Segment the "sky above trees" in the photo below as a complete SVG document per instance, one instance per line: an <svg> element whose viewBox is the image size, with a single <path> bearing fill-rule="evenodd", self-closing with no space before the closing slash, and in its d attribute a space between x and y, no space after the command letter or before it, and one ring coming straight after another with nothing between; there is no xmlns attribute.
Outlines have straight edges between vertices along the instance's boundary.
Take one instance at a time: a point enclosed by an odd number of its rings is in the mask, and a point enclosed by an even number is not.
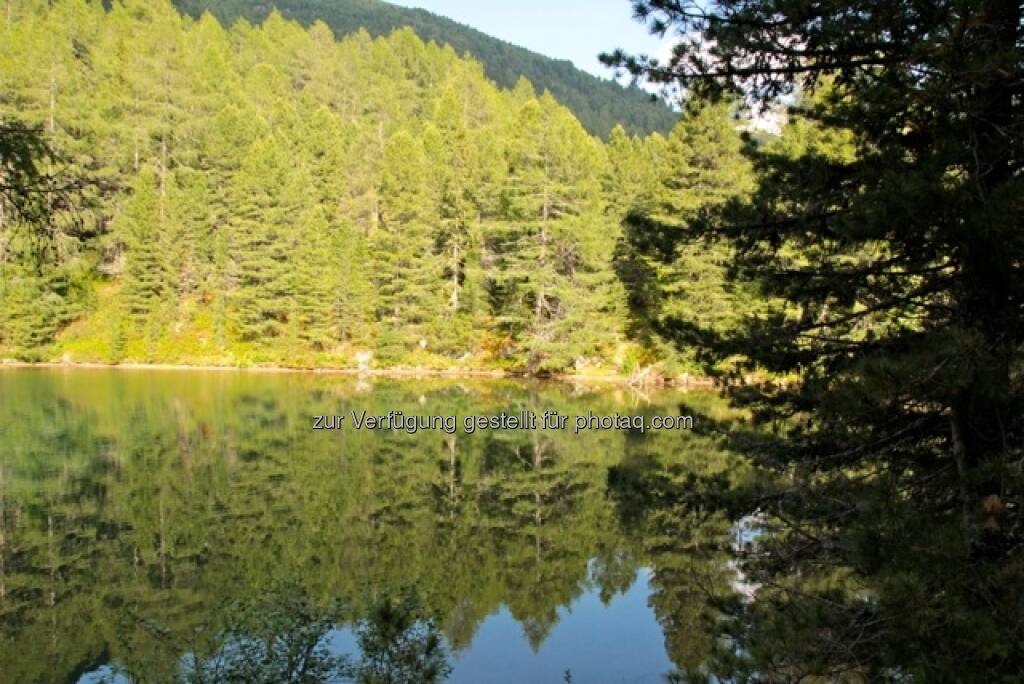
<svg viewBox="0 0 1024 684"><path fill-rule="evenodd" d="M633 53L644 52L653 56L663 54L671 43L671 38L661 39L650 34L644 26L633 21L630 3L626 0L560 0L556 2L541 0L523 0L515 2L482 2L471 0L394 0L392 4L410 7L418 7L468 25L486 33L553 58L570 60L579 68L603 78L612 78L613 72L598 61L597 54L619 46Z"/></svg>

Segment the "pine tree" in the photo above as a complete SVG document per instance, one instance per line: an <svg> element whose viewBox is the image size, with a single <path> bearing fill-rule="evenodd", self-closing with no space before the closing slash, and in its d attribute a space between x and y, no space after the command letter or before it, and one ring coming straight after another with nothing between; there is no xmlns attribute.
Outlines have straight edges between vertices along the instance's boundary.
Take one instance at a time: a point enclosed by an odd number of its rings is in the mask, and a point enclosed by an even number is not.
<svg viewBox="0 0 1024 684"><path fill-rule="evenodd" d="M373 276L377 289L377 315L381 325L381 336L385 354L395 356L416 346L430 345L427 332L430 323L443 314L442 287L443 267L436 251L437 201L432 195L430 171L421 141L405 131L399 131L387 142L382 169L382 220L380 229L372 236L374 263Z"/></svg>
<svg viewBox="0 0 1024 684"><path fill-rule="evenodd" d="M724 332L754 310L757 303L756 293L728 282L725 267L729 250L697 242L686 243L678 238L688 224L704 212L713 211L732 199L751 194L754 182L753 168L743 153L743 140L729 103L709 104L694 102L667 138L654 185L636 196L617 255L617 268L629 291L634 333L665 355L658 336L665 326L694 326ZM692 350L683 350L684 358L691 364L696 361Z"/></svg>
<svg viewBox="0 0 1024 684"><path fill-rule="evenodd" d="M656 185L659 179L660 160L656 153L658 144L664 142L660 135L642 139L628 134L623 126L619 125L612 129L607 146L607 152L609 163L603 179L605 196L607 197L609 215L617 221L623 220L628 212L638 207Z"/></svg>
<svg viewBox="0 0 1024 684"><path fill-rule="evenodd" d="M48 287L45 280L22 265L7 265L0 289L0 343L7 345L14 354L21 358L34 361L46 360L46 354L57 330L59 321L57 314L62 304Z"/></svg>
<svg viewBox="0 0 1024 684"><path fill-rule="evenodd" d="M282 334L289 314L293 285L289 260L294 240L294 205L302 196L288 193L297 190L291 161L276 137L272 135L258 140L249 149L232 183L233 203L230 245L234 280L237 284L231 305L237 331L241 338L248 341L263 341Z"/></svg>
<svg viewBox="0 0 1024 684"><path fill-rule="evenodd" d="M722 241L730 250L729 273L785 301L772 315L752 317L730 335L680 327L678 341L701 341L709 365L741 354L746 360L730 376L766 368L774 376L735 390L734 399L785 429L747 450L752 459L778 473L778 491L749 506L762 512L770 499L778 528L742 570L763 589L729 621L734 641L720 664L755 676L817 675L884 679L899 671L924 680L1017 679L1024 652L1015 636L1020 630L1021 521L1024 394L1020 381L1024 322L1020 207L1024 130L1020 93L1022 5L998 0L966 2L836 4L774 1L733 3L637 2L637 13L658 29L682 36L667 64L655 64L617 54L608 61L712 97L738 91L761 103L802 87L821 96L798 105L792 114L813 124L790 141L748 150L760 174L753 196L692 221L678 237ZM799 626L764 618L778 606L814 618ZM856 577L856 589L836 591L838 573ZM798 647L781 664L773 658L787 643ZM836 650L834 634L858 635Z"/></svg>
<svg viewBox="0 0 1024 684"><path fill-rule="evenodd" d="M213 271L211 264L213 249L210 232L213 197L206 174L188 167L182 167L171 174L167 199L169 223L166 234L167 266L170 281L169 286L179 305L209 283Z"/></svg>
<svg viewBox="0 0 1024 684"><path fill-rule="evenodd" d="M114 229L124 247L124 278L122 294L131 320L137 325L148 321L162 303L173 293L169 285L171 275L168 268L167 207L159 195L157 174L151 167L144 167L137 177L130 196L121 212L115 220Z"/></svg>
<svg viewBox="0 0 1024 684"><path fill-rule="evenodd" d="M517 355L530 373L561 369L597 350L617 334L619 322L611 309L613 275L610 266L614 234L604 216L599 184L604 162L601 149L547 93L539 100L529 100L520 111L508 157L509 169L504 199L504 223L491 238L500 263L494 278L494 295L502 328L518 342ZM578 296L586 290L591 296Z"/></svg>
<svg viewBox="0 0 1024 684"><path fill-rule="evenodd" d="M334 230L334 238L337 278L333 290L333 314L338 326L336 333L337 339L361 345L368 345L371 341L371 326L375 301L375 294L369 270L373 262L368 241L361 231L350 220L342 218Z"/></svg>
<svg viewBox="0 0 1024 684"><path fill-rule="evenodd" d="M322 208L317 207L307 213L296 227L296 244L294 255L293 282L291 286L295 303L290 322L299 338L315 349L322 350L328 348L338 341L337 334L339 323L335 306L335 289L339 285L337 253L341 247L330 229L326 214Z"/></svg>
<svg viewBox="0 0 1024 684"><path fill-rule="evenodd" d="M449 86L442 93L435 106L432 125L428 125L424 134L426 151L431 167L438 170L436 197L438 202L438 222L436 244L443 267L443 291L446 302L446 322L438 332L442 336L439 347L454 351L466 349L475 306L474 285L480 284L470 276L476 264L472 247L479 242L479 226L482 213L482 197L486 190L478 149L470 128L470 117L465 96Z"/></svg>

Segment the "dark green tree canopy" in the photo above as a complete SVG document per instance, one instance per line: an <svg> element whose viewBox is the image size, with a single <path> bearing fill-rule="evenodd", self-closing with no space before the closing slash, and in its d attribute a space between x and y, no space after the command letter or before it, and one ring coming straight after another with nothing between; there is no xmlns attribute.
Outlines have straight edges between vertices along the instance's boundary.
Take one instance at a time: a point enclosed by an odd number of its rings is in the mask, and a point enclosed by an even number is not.
<svg viewBox="0 0 1024 684"><path fill-rule="evenodd" d="M766 541L747 571L772 587L732 625L750 653L785 653L780 672L868 672L883 678L889 667L937 678L1021 677L1021 597L1009 584L1020 584L1024 482L1019 467L1024 448L1024 389L1021 374L1024 337L1024 233L1021 229L1024 151L1022 9L1018 1L854 2L650 0L634 2L635 15L656 32L681 38L667 63L616 52L603 56L607 63L700 97L744 96L754 106L795 95L789 123L777 143L747 146L760 180L753 195L698 214L669 236L677 242L705 239L731 247L730 277L754 284L783 305L749 318L729 336L684 318L664 330L678 345L699 345L710 368L724 359L741 359L731 376L755 381L734 388L734 397L777 426L778 438L756 440L750 451L759 462L787 475L780 490L754 507L779 516L781 533ZM782 605L807 616L805 642L764 640ZM835 578L822 568L847 568L874 600L867 604L836 592ZM854 645L836 634L862 634ZM794 588L784 578L803 576Z"/></svg>
<svg viewBox="0 0 1024 684"><path fill-rule="evenodd" d="M1017 362L1024 334L1020 269L1024 243L1020 229L1022 153L1020 7L1016 2L993 2L809 4L800 2L720 2L705 8L686 2L639 2L634 9L658 31L674 30L686 36L665 65L614 53L605 59L658 81L675 81L712 96L732 89L761 100L801 87L817 96L804 98L794 115L851 135L856 151L852 157L830 155L813 146L796 155L772 146L752 152L762 176L755 198L690 222L693 234L731 241L738 250L731 265L734 276L754 279L793 305L778 316L751 321L748 336L710 341L711 355L743 352L754 365L780 373L799 371L806 381L786 392L766 388L761 400L793 413L818 408L813 433L830 436L829 452L867 441L873 454L894 439L961 459L965 477L1009 457L1019 435ZM1003 492L989 475L980 476L985 495ZM827 400L837 392L855 405Z"/></svg>

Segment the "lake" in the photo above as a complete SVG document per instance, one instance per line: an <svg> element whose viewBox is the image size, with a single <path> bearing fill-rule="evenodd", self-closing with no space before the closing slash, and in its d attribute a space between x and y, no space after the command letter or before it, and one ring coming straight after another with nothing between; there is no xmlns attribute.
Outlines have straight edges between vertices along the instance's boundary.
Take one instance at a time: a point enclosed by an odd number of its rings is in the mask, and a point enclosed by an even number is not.
<svg viewBox="0 0 1024 684"><path fill-rule="evenodd" d="M447 672L452 682L659 682L667 672L698 667L713 645L701 618L708 600L744 594L728 549L742 533L722 516L668 507L653 513L634 502L644 472L679 481L692 474L743 472L743 463L696 430L567 430L481 429L467 435L461 428L463 416L535 413L674 416L693 407L712 413L726 410L714 394L665 391L643 394L623 387L444 378L405 380L310 374L76 369L0 369L0 680L15 682L175 681L282 680L301 670L313 681L349 676L364 681L416 681ZM313 415L373 414L458 415L460 430L312 430Z"/></svg>

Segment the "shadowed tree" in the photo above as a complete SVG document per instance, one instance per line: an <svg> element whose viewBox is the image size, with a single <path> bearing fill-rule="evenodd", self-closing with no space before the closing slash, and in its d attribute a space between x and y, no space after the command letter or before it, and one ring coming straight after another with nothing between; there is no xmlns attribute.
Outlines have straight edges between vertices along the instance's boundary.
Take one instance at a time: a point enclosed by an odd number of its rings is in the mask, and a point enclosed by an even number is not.
<svg viewBox="0 0 1024 684"><path fill-rule="evenodd" d="M680 320L722 332L736 326L737 319L756 305L756 292L727 283L724 263L729 256L727 247L687 238L686 225L702 212L717 209L734 197L749 195L753 188L753 168L743 155L739 124L726 101L717 104L693 103L671 132L657 161L651 185L638 196L624 222L624 235L617 248L616 268L628 291L633 330L642 339L651 341L666 324ZM684 356L692 360L693 350L683 349Z"/></svg>
<svg viewBox="0 0 1024 684"><path fill-rule="evenodd" d="M742 357L736 375L759 369L800 378L793 384L766 382L737 389L733 396L763 418L785 421L779 439L756 449L755 458L786 473L789 484L768 510L778 513L788 534L773 535L753 566L770 585L750 612L743 636L748 654L784 654L772 663L779 673L859 671L870 679L896 667L930 678L1019 678L1022 673L1020 580L1022 411L1021 348L1024 338L1021 213L1023 132L1021 5L1016 1L811 3L789 0L699 2L654 0L634 2L635 14L658 33L673 32L680 40L665 63L617 52L603 56L605 62L712 99L739 92L756 105L802 88L808 94L793 113L802 131L789 131L790 142L750 150L761 180L752 198L692 217L679 238L719 240L734 249L729 273L786 301L777 313L749 318L739 332L725 336L706 326L679 321L664 331L674 342L701 345L709 368L722 359ZM806 616L802 639L763 642L768 629L783 639L768 602ZM849 567L862 586L840 591L824 569L795 588L782 579L790 573L835 565ZM839 153L825 138L846 137L852 153Z"/></svg>
<svg viewBox="0 0 1024 684"><path fill-rule="evenodd" d="M71 318L82 297L82 264L78 258L79 243L85 227L74 205L83 195L84 181L72 176L52 148L42 129L14 121L0 121L0 344L8 343L19 356L37 360L52 341L59 326Z"/></svg>

